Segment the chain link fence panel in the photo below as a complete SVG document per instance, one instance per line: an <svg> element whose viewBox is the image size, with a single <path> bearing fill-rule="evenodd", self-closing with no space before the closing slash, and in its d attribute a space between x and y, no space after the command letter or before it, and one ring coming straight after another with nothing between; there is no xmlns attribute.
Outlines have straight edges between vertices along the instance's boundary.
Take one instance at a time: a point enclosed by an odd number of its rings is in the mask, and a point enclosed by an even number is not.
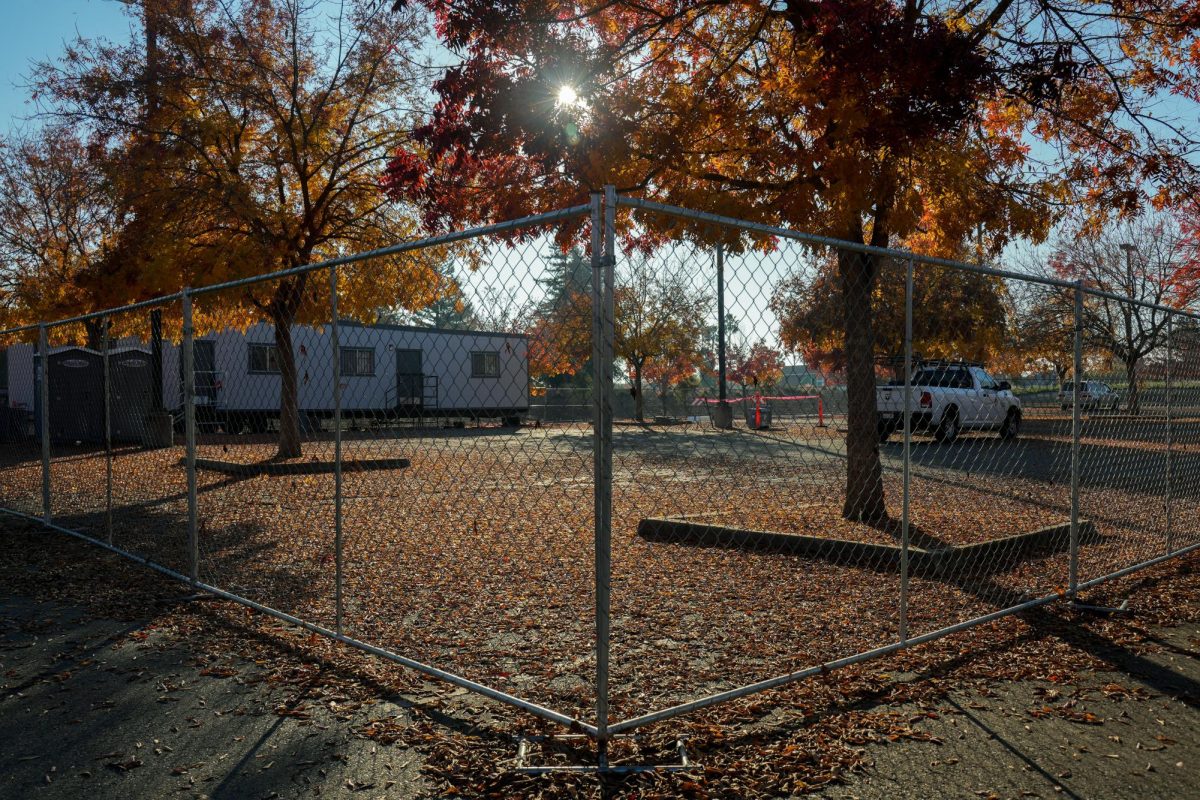
<svg viewBox="0 0 1200 800"><path fill-rule="evenodd" d="M785 683L1086 590L1098 582L1200 544L1200 326L1192 314L1110 295L1098 287L886 251L625 198L607 201L204 289L79 319L1 333L6 377L0 427L0 486L4 509L87 536L211 591L600 738Z"/></svg>

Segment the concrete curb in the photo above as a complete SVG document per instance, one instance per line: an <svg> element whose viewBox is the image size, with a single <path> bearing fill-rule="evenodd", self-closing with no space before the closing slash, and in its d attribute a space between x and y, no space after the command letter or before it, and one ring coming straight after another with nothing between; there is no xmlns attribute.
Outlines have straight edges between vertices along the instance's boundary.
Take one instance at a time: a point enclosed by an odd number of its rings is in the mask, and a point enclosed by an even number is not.
<svg viewBox="0 0 1200 800"><path fill-rule="evenodd" d="M899 568L902 550L900 546L772 531L766 531L700 523L683 518L643 518L638 527L638 535L649 541L687 544L811 556L834 563L890 570ZM1070 523L1063 523L1028 532L969 545L930 549L909 545L909 564L913 571L933 575L947 575L970 571L980 573L992 572L1009 566L1026 556L1065 551L1070 545ZM1092 522L1080 520L1080 543L1101 539Z"/></svg>

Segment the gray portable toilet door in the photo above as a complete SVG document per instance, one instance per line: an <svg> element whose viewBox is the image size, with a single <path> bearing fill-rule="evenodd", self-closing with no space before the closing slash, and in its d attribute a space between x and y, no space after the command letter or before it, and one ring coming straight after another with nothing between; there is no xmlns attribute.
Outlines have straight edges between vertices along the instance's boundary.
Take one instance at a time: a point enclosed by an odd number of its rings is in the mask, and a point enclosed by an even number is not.
<svg viewBox="0 0 1200 800"><path fill-rule="evenodd" d="M103 380L101 360L99 354L79 348L72 348L49 354L49 407L51 440L58 442L103 442Z"/></svg>
<svg viewBox="0 0 1200 800"><path fill-rule="evenodd" d="M110 361L111 400L110 405L112 436L113 442L141 442L147 424L147 417L152 410L153 400L153 372L151 368L151 354L141 351L128 351L111 354Z"/></svg>

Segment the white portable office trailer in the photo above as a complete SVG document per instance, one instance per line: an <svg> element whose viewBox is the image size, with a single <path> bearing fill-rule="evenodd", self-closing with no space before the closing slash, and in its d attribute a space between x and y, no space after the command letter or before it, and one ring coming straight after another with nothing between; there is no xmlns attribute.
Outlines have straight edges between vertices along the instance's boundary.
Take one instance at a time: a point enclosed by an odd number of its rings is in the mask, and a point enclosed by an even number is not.
<svg viewBox="0 0 1200 800"><path fill-rule="evenodd" d="M410 417L414 416L496 418L514 422L529 409L528 339L525 335L386 324L366 325L344 321L339 323L342 408L345 417ZM279 413L281 381L272 325L261 323L244 330L229 329L195 337L194 348L198 417L203 424L219 424L231 432L265 429ZM292 330L300 410L308 421L331 417L334 411L334 374L331 326L296 326ZM24 343L8 348L8 393L10 406L33 410L36 396L33 347ZM180 347L177 343L163 342L163 406L177 412L182 406ZM148 343L122 338L113 347L149 347Z"/></svg>

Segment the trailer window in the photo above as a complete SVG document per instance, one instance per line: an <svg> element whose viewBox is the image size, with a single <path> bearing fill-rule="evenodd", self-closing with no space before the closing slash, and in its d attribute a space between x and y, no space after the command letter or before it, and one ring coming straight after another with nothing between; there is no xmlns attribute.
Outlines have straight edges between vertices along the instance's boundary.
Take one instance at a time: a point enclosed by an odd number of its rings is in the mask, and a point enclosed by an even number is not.
<svg viewBox="0 0 1200 800"><path fill-rule="evenodd" d="M492 351L476 351L471 353L472 375L473 378L495 378L499 376L499 356L498 352Z"/></svg>
<svg viewBox="0 0 1200 800"><path fill-rule="evenodd" d="M260 344L248 343L248 372L262 374L280 374L280 363L276 346L272 344Z"/></svg>
<svg viewBox="0 0 1200 800"><path fill-rule="evenodd" d="M361 348L343 347L340 351L341 362L340 367L342 377L369 377L375 375L375 352L373 348Z"/></svg>

